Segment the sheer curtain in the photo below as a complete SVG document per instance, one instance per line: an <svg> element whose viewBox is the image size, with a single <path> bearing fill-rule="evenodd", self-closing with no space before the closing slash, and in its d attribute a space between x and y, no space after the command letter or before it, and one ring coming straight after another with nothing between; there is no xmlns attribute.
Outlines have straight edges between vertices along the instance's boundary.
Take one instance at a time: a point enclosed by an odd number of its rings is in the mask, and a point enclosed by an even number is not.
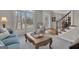
<svg viewBox="0 0 79 59"><path fill-rule="evenodd" d="M33 25L32 12L33 11L27 10L17 10L16 13L16 30L23 31L21 32L26 33L29 29L27 28L31 28L32 24Z"/></svg>

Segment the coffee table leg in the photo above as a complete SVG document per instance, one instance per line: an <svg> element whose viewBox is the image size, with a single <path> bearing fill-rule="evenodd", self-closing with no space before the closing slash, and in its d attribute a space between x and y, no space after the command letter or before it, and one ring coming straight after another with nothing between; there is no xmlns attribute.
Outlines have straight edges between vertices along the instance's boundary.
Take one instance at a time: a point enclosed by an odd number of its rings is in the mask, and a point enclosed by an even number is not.
<svg viewBox="0 0 79 59"><path fill-rule="evenodd" d="M26 40L24 41L28 42L27 41L28 37L27 39L27 34L24 34Z"/></svg>
<svg viewBox="0 0 79 59"><path fill-rule="evenodd" d="M52 49L51 44L52 46L52 38L50 38L49 48Z"/></svg>
<svg viewBox="0 0 79 59"><path fill-rule="evenodd" d="M35 49L39 49L39 45L38 47L36 44Z"/></svg>

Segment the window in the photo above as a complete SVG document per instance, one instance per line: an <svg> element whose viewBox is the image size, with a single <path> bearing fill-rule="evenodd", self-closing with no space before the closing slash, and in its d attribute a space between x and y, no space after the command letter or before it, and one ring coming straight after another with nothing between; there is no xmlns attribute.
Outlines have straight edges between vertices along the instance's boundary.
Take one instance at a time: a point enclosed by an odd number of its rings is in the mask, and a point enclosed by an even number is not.
<svg viewBox="0 0 79 59"><path fill-rule="evenodd" d="M33 15L31 10L17 10L16 13L16 29L26 29L24 28L32 25L33 25L33 18L32 17Z"/></svg>

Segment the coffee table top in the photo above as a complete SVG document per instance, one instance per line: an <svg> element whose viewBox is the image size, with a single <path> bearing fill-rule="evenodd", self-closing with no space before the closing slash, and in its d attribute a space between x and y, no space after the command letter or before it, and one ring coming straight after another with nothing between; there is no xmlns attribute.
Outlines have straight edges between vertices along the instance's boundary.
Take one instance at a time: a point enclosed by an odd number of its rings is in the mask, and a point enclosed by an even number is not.
<svg viewBox="0 0 79 59"><path fill-rule="evenodd" d="M52 37L49 37L49 36L45 34L43 37L39 38L35 38L30 34L33 32L29 32L28 34L27 32L27 36L36 44L43 42L50 39Z"/></svg>

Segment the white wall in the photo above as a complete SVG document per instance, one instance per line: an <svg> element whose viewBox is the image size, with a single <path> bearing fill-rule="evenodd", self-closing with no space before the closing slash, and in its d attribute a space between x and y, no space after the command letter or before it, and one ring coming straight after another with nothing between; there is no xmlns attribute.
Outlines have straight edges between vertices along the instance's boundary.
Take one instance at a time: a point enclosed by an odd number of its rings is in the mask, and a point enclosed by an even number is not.
<svg viewBox="0 0 79 59"><path fill-rule="evenodd" d="M79 26L79 10L74 10L73 13L73 21L74 25L75 25Z"/></svg>

